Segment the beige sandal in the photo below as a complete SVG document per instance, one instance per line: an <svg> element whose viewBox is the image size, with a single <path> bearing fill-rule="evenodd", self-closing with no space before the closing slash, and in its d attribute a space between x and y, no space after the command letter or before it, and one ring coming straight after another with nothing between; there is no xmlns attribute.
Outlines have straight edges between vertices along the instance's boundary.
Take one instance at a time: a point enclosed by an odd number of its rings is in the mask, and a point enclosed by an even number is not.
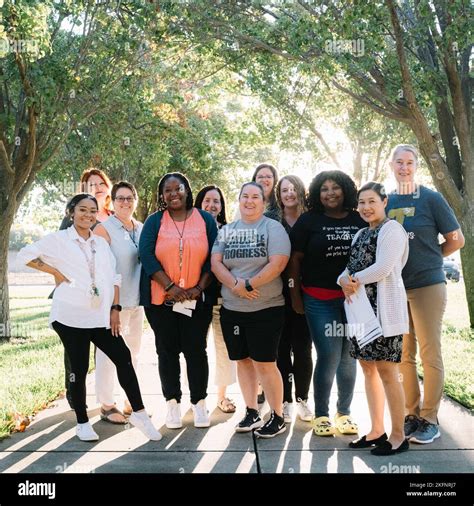
<svg viewBox="0 0 474 506"><path fill-rule="evenodd" d="M110 423L115 424L123 425L127 423L127 420L126 420L123 413L119 411L116 407L112 407L111 409L107 410L105 410L102 406L101 408L101 412L100 417L101 419ZM125 418L123 421L116 421L110 418L109 417L114 414L118 414Z"/></svg>
<svg viewBox="0 0 474 506"><path fill-rule="evenodd" d="M234 402L230 399L226 397L220 401L219 401L217 405L219 409L225 413L234 413L236 410L236 406Z"/></svg>

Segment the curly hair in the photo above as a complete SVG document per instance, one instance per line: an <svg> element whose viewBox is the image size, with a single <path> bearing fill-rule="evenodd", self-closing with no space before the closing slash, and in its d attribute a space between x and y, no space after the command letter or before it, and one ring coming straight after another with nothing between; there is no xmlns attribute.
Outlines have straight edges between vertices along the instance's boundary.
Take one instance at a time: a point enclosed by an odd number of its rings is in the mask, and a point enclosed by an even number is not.
<svg viewBox="0 0 474 506"><path fill-rule="evenodd" d="M321 202L320 193L322 185L328 180L334 181L336 183L341 187L344 197L343 206L344 209L349 211L357 209L357 188L355 183L349 175L342 171L338 170L328 170L320 173L314 177L309 187L308 198L308 209L318 213L323 213L325 209Z"/></svg>
<svg viewBox="0 0 474 506"><path fill-rule="evenodd" d="M221 204L221 210L216 218L218 223L222 225L227 224L226 210L225 199L222 190L218 186L214 185L209 185L204 187L200 190L196 196L194 204L195 207L201 209L203 201L207 193L208 192L213 190L217 191L220 196Z"/></svg>
<svg viewBox="0 0 474 506"><path fill-rule="evenodd" d="M305 186L302 180L298 176L292 175L284 175L278 182L275 189L276 197L279 208L283 211L284 207L281 196L281 186L283 181L287 180L294 186L298 201L298 214L301 214L307 210L307 199Z"/></svg>
<svg viewBox="0 0 474 506"><path fill-rule="evenodd" d="M175 178L181 181L187 191L186 204L187 211L193 207L193 199L192 190L189 181L186 176L181 173L177 172L172 173L168 173L163 176L159 182L158 187L158 211L163 211L167 209L167 205L163 198L163 194L164 186L167 180L171 178Z"/></svg>

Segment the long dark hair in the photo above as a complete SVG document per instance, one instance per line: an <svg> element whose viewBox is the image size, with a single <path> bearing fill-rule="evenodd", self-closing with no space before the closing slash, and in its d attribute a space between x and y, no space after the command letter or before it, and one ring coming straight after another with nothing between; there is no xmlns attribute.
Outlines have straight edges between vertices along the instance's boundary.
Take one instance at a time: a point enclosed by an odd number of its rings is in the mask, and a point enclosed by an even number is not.
<svg viewBox="0 0 474 506"><path fill-rule="evenodd" d="M193 207L193 197L191 187L189 182L185 175L181 173L177 172L172 173L168 173L163 176L159 182L158 189L158 210L163 211L167 209L167 206L163 198L163 193L164 185L169 178L175 178L181 181L184 185L187 192L186 205L187 211Z"/></svg>
<svg viewBox="0 0 474 506"><path fill-rule="evenodd" d="M73 217L74 210L78 203L83 200L86 199L92 200L96 205L98 210L99 210L97 199L93 196L87 193L79 193L72 197L68 202L66 206L66 214L72 221L72 215Z"/></svg>
<svg viewBox="0 0 474 506"><path fill-rule="evenodd" d="M339 170L331 170L327 171L324 171L315 176L309 187L308 200L308 209L318 213L324 213L324 207L321 202L320 193L321 188L325 181L332 180L340 186L344 194L343 208L348 211L355 210L357 207L357 188L355 183L349 175Z"/></svg>
<svg viewBox="0 0 474 506"><path fill-rule="evenodd" d="M227 224L226 212L225 199L223 193L219 187L215 185L209 185L204 187L200 190L196 196L194 204L195 208L201 209L203 201L207 193L208 192L213 190L217 191L220 196L221 202L221 210L216 218L217 222L223 225Z"/></svg>
<svg viewBox="0 0 474 506"><path fill-rule="evenodd" d="M263 164L258 165L255 170L252 177L252 181L256 183L256 178L259 171L265 168L269 169L272 173L274 180L273 187L269 196L268 201L266 201L266 208L278 208L277 200L275 194L275 190L278 180L278 173L275 167L270 164L266 163L261 163Z"/></svg>

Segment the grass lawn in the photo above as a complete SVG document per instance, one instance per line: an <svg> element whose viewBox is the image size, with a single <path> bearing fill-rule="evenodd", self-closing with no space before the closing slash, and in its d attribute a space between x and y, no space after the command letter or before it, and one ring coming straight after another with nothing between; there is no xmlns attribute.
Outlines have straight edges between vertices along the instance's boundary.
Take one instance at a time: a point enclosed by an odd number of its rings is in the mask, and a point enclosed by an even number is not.
<svg viewBox="0 0 474 506"><path fill-rule="evenodd" d="M51 301L47 297L52 290L51 286L34 287L18 286L10 286L10 301L12 328L14 335L19 336L6 343L0 344L0 439L10 433L14 428L19 426L22 420L44 408L47 404L57 398L64 388L63 347L56 333L47 327Z"/></svg>
<svg viewBox="0 0 474 506"><path fill-rule="evenodd" d="M52 286L10 286L11 318L15 335L19 336L0 346L0 439L6 436L26 418L39 411L61 394L64 388L63 347L58 337L47 325L51 302L47 297L52 290ZM448 282L448 304L444 320L443 343L443 354L445 366L445 393L469 408L474 409L474 395L472 381L474 370L474 333L467 328L469 323L463 283Z"/></svg>

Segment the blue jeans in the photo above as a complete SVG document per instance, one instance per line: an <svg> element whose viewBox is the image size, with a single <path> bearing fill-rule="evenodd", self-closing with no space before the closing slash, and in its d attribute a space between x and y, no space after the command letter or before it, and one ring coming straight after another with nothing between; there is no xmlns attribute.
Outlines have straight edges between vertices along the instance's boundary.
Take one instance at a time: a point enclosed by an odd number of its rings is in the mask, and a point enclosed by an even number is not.
<svg viewBox="0 0 474 506"><path fill-rule="evenodd" d="M305 312L312 339L316 348L317 356L315 369L313 377L315 404L315 417L329 416L329 402L331 390L335 375L337 379L338 394L337 412L343 415L349 415L356 379L356 360L349 355L350 343L346 338L345 327L346 319L343 305L344 299L319 300L303 293L303 297Z"/></svg>

